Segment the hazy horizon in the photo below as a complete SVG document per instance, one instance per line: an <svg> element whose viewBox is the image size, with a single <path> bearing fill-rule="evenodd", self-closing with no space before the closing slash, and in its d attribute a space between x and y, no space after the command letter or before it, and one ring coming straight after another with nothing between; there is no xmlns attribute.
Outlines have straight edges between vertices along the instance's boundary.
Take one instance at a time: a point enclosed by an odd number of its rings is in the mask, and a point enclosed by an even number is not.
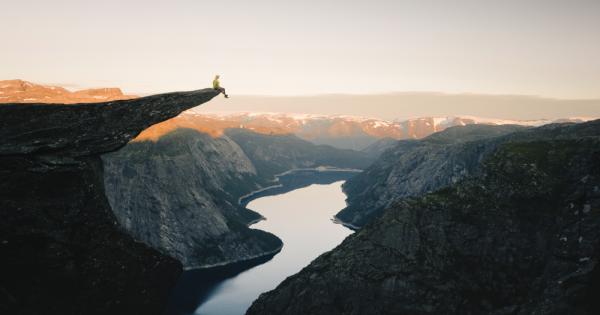
<svg viewBox="0 0 600 315"><path fill-rule="evenodd" d="M404 119L422 117L472 116L491 118L521 120L554 119L573 117L589 117L596 118L600 117L600 99L584 100L566 100L520 95L464 94L454 94L434 92L400 92L381 94L346 94L303 96L234 96L227 99L218 97L194 110L198 112L260 112L293 113L334 115L350 115L377 118L388 120Z"/></svg>
<svg viewBox="0 0 600 315"><path fill-rule="evenodd" d="M554 119L578 117L600 118L600 99L575 100L546 98L537 96L464 93L422 92L391 92L378 94L333 94L286 96L234 95L227 99L219 96L193 110L199 113L229 113L242 112L283 113L325 115L343 115L358 116L390 120L399 120L422 117L473 116L485 118L524 120ZM72 86L67 86L68 90L75 91ZM124 94L134 94L125 89ZM112 84L103 87L119 87Z"/></svg>
<svg viewBox="0 0 600 315"><path fill-rule="evenodd" d="M568 98L554 97L542 95L530 94L502 93L486 93L473 91L455 92L451 92L431 90L393 90L384 92L330 92L299 94L285 94L281 95L275 94L235 94L236 97L249 98L301 98L324 97L349 96L370 96L417 95L421 94L428 95L453 96L480 96L503 97L520 97L562 101L600 101L600 96L596 97L582 98ZM105 85L86 85L75 83L45 82L40 82L24 78L0 78L0 81L6 81L19 80L45 86L55 86L64 88L72 92L88 89L107 88L119 88L124 94L131 95L135 95L141 97L164 93L186 91L188 90L177 89L153 92L136 92L111 83L107 80ZM197 89L211 88L210 83L205 86L198 86Z"/></svg>

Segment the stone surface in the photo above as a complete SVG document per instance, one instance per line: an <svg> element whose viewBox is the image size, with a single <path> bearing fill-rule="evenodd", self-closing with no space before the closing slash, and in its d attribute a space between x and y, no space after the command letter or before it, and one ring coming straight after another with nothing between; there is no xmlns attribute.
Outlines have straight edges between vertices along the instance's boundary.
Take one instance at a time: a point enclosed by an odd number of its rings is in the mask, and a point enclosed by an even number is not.
<svg viewBox="0 0 600 315"><path fill-rule="evenodd" d="M205 89L196 91L167 93L130 100L72 105L56 104L5 104L0 107L3 123L0 133L1 140L0 155L28 154L45 155L54 155L64 157L75 157L95 155L116 150L123 146L136 136L144 129L154 124L174 117L183 111L210 100L218 93L212 89Z"/></svg>
<svg viewBox="0 0 600 315"><path fill-rule="evenodd" d="M103 169L100 154L119 149L146 127L174 116L184 110L205 102L217 95L212 89L164 94L131 100L103 103L71 105L9 104L0 106L1 121L0 138L0 258L0 314L160 314L172 287L181 271L180 263L134 239L122 230L112 212L104 192Z"/></svg>
<svg viewBox="0 0 600 315"><path fill-rule="evenodd" d="M263 294L249 309L248 314L530 314L599 314L600 306L596 295L600 287L600 189L600 120L580 125L555 125L516 133L508 140L500 144L483 159L481 170L444 189L419 197L398 200L378 217L347 239L335 249L319 257L299 273L287 279L273 291Z"/></svg>

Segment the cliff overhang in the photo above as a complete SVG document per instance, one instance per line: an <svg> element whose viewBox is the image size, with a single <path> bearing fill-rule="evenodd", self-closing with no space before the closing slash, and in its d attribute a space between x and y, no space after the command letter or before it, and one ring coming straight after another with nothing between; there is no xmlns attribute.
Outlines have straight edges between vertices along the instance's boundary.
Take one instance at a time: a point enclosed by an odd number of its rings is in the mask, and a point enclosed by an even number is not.
<svg viewBox="0 0 600 315"><path fill-rule="evenodd" d="M181 112L206 102L219 94L213 88L194 91L160 94L137 99L85 104L0 104L1 129L0 133L0 258L0 313L13 314L123 314L128 313L161 314L170 292L182 270L181 263L137 241L120 228L105 195L101 154L119 149L147 127L176 116Z"/></svg>

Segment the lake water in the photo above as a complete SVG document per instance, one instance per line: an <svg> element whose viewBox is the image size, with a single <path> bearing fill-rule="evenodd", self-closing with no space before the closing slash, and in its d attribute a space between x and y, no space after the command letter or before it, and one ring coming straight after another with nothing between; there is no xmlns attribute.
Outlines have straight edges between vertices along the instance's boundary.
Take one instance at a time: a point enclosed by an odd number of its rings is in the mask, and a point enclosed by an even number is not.
<svg viewBox="0 0 600 315"><path fill-rule="evenodd" d="M333 223L331 219L340 210L345 207L345 195L340 188L344 181L337 181L333 183L323 185L315 184L278 195L262 197L249 202L247 207L263 215L267 219L250 226L254 228L264 230L277 235L284 243L283 249L271 259L267 258L249 263L258 265L249 269L248 265L233 266L212 270L189 271L187 277L178 285L180 290L201 300L199 307L190 313L200 315L232 315L243 314L255 299L262 293L273 289L287 277L298 272L321 254L340 244L352 231L338 224ZM200 282L204 283L199 290L197 285Z"/></svg>

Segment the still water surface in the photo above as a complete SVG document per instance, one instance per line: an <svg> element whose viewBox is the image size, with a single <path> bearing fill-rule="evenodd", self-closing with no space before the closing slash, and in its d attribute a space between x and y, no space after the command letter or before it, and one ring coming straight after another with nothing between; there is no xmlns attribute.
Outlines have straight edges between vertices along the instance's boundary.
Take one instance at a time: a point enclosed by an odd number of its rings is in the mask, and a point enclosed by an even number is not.
<svg viewBox="0 0 600 315"><path fill-rule="evenodd" d="M280 253L267 262L245 271L219 283L209 292L201 305L196 309L194 314L203 315L230 315L243 314L255 299L262 293L273 289L288 276L295 274L321 254L336 247L352 231L338 224L333 223L331 219L338 211L345 207L345 195L341 190L342 180L331 184L323 185L312 185L279 195L262 197L252 201L246 206L268 218L251 226L274 234L283 240L284 246Z"/></svg>

